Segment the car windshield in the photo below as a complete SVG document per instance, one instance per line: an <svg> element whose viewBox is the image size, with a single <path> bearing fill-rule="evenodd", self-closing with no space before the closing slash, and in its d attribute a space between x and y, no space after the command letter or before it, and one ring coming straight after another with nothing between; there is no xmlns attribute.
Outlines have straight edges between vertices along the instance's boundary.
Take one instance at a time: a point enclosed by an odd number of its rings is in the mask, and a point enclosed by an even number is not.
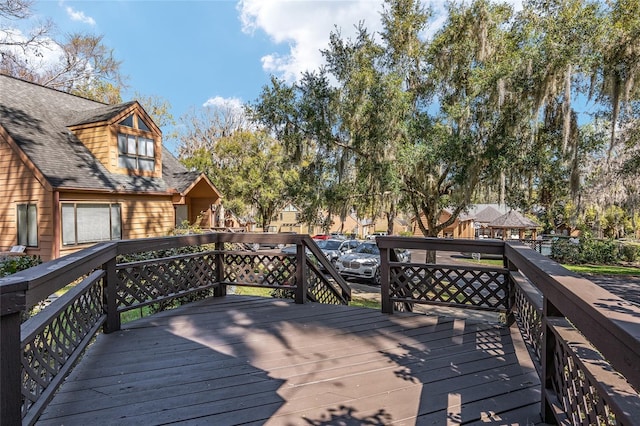
<svg viewBox="0 0 640 426"><path fill-rule="evenodd" d="M375 244L367 243L363 243L356 248L355 252L357 253L368 254L372 254L379 255L379 249L377 245Z"/></svg>
<svg viewBox="0 0 640 426"><path fill-rule="evenodd" d="M338 250L341 243L341 241L331 240L320 240L316 242L319 248L326 250Z"/></svg>

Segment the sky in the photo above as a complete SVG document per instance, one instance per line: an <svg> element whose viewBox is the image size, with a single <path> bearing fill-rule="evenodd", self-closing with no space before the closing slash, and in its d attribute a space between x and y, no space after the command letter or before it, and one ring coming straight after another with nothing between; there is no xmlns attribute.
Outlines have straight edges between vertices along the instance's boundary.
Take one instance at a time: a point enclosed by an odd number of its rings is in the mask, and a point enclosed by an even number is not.
<svg viewBox="0 0 640 426"><path fill-rule="evenodd" d="M182 116L219 103L241 104L255 101L272 75L293 82L305 71L318 69L323 62L320 50L327 47L330 33L338 29L344 38L355 35L355 26L362 21L371 33L381 29L382 0L112 0L108 1L34 0L32 21L51 19L57 26L57 35L77 32L103 35L103 44L112 49L117 60L121 61L121 73L127 77L128 89L123 92L123 101L133 100L135 93L166 99L172 106L171 113L179 124ZM425 0L434 12L428 31L432 33L441 26L445 15L445 0ZM165 144L175 153L175 142L165 140ZM521 0L510 0L518 8Z"/></svg>
<svg viewBox="0 0 640 426"><path fill-rule="evenodd" d="M321 50L327 46L330 32L338 27L344 36L355 34L355 25L362 21L371 29L380 29L381 0L333 1L203 0L197 1L137 0L101 1L39 0L34 3L34 20L51 19L56 25L58 34L81 32L102 35L104 44L113 50L116 59L121 61L121 73L127 76L128 89L123 93L123 101L131 100L136 92L148 96L160 96L171 104L173 117L179 122L180 117L195 110L222 102L239 104L255 101L272 75L291 81L296 80L304 70L317 70L322 62ZM175 145L166 145L175 153Z"/></svg>

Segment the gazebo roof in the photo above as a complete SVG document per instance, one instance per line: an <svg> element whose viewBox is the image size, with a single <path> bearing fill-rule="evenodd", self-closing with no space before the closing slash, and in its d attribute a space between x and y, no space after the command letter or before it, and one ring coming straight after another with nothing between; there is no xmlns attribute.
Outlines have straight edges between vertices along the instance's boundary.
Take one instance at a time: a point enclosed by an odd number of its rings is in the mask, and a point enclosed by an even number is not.
<svg viewBox="0 0 640 426"><path fill-rule="evenodd" d="M489 223L503 215L500 211L495 208L491 206L488 206L476 213L475 217L475 221L481 223Z"/></svg>
<svg viewBox="0 0 640 426"><path fill-rule="evenodd" d="M527 218L521 214L516 211L512 210L507 213L503 215L498 217L490 222L488 226L492 228L519 229L535 229L541 226L532 220Z"/></svg>

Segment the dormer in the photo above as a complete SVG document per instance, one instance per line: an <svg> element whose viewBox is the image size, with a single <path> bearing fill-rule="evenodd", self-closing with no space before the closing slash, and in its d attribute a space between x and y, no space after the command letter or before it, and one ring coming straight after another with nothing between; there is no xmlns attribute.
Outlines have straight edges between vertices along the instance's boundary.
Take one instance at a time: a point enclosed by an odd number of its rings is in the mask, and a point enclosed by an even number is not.
<svg viewBox="0 0 640 426"><path fill-rule="evenodd" d="M84 144L109 172L116 174L123 174L158 178L162 177L162 139L161 132L139 103L135 102L109 106L84 113L82 118L75 117L75 123L67 128Z"/></svg>

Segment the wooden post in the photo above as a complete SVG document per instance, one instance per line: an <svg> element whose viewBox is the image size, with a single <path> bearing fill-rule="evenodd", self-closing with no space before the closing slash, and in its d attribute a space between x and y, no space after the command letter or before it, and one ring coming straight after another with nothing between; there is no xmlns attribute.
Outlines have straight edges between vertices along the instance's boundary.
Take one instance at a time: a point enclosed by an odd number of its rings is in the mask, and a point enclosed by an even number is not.
<svg viewBox="0 0 640 426"><path fill-rule="evenodd" d="M114 257L102 266L106 273L103 286L103 302L106 310L107 318L103 328L105 334L121 330L121 322L120 315L117 308L117 295L118 279L116 269L116 258Z"/></svg>
<svg viewBox="0 0 640 426"><path fill-rule="evenodd" d="M543 423L555 424L557 421L555 415L555 411L549 397L549 393L555 393L553 386L553 379L556 367L554 354L556 345L555 334L551 331L546 319L550 317L557 317L562 316L561 312L550 302L545 295L543 303L543 315L542 319L543 333L543 338L541 350L541 384L542 388L541 397L541 414Z"/></svg>
<svg viewBox="0 0 640 426"><path fill-rule="evenodd" d="M515 283L511 276L511 271L517 271L517 267L504 255L503 256L503 264L505 268L509 271L505 278L506 282L505 282L507 294L507 310L506 315L505 322L507 326L511 326L515 321L515 315L513 311L515 304Z"/></svg>
<svg viewBox="0 0 640 426"><path fill-rule="evenodd" d="M391 300L390 289L389 258L389 248L380 248L380 261L379 270L381 282L380 281L381 289L381 312L389 314L393 314L394 309L393 304Z"/></svg>
<svg viewBox="0 0 640 426"><path fill-rule="evenodd" d="M224 259L224 242L215 242L215 249L216 253L215 255L216 281L218 285L214 290L214 297L221 297L226 296L227 292L227 286L221 283L224 281L224 268L225 264Z"/></svg>
<svg viewBox="0 0 640 426"><path fill-rule="evenodd" d="M13 426L22 424L21 414L22 394L21 389L22 359L21 346L21 316L26 307L26 297L25 292L0 295L1 313L0 322L0 418L2 425Z"/></svg>
<svg viewBox="0 0 640 426"><path fill-rule="evenodd" d="M296 280L295 303L298 304L303 304L306 302L307 284L307 279L306 247L302 242L297 243L296 260Z"/></svg>

